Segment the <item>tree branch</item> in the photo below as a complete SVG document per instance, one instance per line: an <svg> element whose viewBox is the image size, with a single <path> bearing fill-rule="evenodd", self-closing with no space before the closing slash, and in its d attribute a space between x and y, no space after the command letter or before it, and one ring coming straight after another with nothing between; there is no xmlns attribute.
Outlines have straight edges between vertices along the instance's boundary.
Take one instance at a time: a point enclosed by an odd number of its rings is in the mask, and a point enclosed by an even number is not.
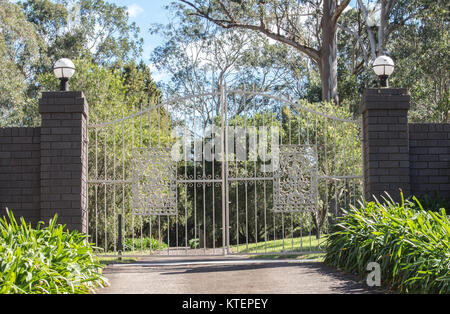
<svg viewBox="0 0 450 314"><path fill-rule="evenodd" d="M350 0L344 0L336 9L332 17L332 21L333 25L337 25L337 22L339 18L350 2Z"/></svg>
<svg viewBox="0 0 450 314"><path fill-rule="evenodd" d="M189 1L185 0L179 0L182 2L193 8L195 12L190 14L201 17L206 19L210 21L223 28L227 29L236 28L257 31L264 34L268 37L280 42L284 43L304 53L316 62L320 62L320 55L319 51L315 49L299 43L285 36L273 32L266 27L265 24L258 25L246 24L240 23L233 18L233 20L218 19L211 17L209 13L201 10L194 4Z"/></svg>
<svg viewBox="0 0 450 314"><path fill-rule="evenodd" d="M359 44L363 51L364 57L364 61L365 65L367 65L369 60L368 59L368 53L364 42L360 36L354 31L348 27L344 26L340 24L337 24L337 26L346 32L350 34L356 38Z"/></svg>

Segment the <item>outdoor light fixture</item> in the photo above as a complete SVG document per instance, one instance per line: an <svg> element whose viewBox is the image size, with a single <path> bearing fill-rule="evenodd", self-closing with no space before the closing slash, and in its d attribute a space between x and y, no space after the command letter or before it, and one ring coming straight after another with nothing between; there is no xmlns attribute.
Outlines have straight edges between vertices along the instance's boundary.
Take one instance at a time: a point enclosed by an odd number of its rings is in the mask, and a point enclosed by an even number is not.
<svg viewBox="0 0 450 314"><path fill-rule="evenodd" d="M390 57L383 55L384 56L380 56L374 61L373 65L373 69L376 74L376 75L380 77L380 82L382 87L389 87L388 80L389 76L391 76L394 71L395 66L394 62Z"/></svg>
<svg viewBox="0 0 450 314"><path fill-rule="evenodd" d="M61 82L60 87L60 91L68 91L69 87L68 82L70 78L74 75L75 71L75 67L73 63L70 59L65 58L58 60L55 64L53 70L54 74Z"/></svg>

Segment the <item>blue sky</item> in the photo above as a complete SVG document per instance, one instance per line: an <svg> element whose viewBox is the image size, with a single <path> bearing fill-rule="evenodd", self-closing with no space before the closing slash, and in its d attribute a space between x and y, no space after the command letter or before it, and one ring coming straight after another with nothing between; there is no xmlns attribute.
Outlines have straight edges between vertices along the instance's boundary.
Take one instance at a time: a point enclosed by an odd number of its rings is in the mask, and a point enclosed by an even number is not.
<svg viewBox="0 0 450 314"><path fill-rule="evenodd" d="M164 9L164 6L171 3L171 0L109 0L109 2L122 6L127 7L129 11L130 21L135 22L140 29L140 34L143 39L144 37L144 44L143 61L148 64L151 52L159 45L162 44L162 39L156 35L150 35L148 31L152 23L159 23L164 24L168 22L168 11Z"/></svg>

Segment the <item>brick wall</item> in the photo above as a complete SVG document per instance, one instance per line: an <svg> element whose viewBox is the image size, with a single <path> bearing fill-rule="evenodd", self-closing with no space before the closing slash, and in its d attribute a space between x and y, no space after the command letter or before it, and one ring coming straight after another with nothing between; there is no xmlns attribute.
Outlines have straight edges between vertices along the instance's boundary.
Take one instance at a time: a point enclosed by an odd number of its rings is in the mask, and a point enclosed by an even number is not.
<svg viewBox="0 0 450 314"><path fill-rule="evenodd" d="M59 223L67 225L72 230L87 231L87 141L87 124L88 106L82 92L45 92L39 102L39 111L42 117L41 136L41 219L47 221L57 214Z"/></svg>
<svg viewBox="0 0 450 314"><path fill-rule="evenodd" d="M387 192L395 199L399 199L399 188L407 196L415 195L419 197L427 194L431 196L438 191L441 197L450 198L450 124L408 124L408 111L410 107L410 97L406 89L386 89L369 89L365 91L361 108L361 113L363 117L363 143L365 198L369 201L374 195L378 198Z"/></svg>
<svg viewBox="0 0 450 314"><path fill-rule="evenodd" d="M7 208L13 211L16 217L26 217L29 222L36 225L40 218L40 128L0 128L0 212Z"/></svg>
<svg viewBox="0 0 450 314"><path fill-rule="evenodd" d="M87 138L88 105L82 92L46 92L39 101L39 109L42 119L42 124L40 128L0 128L0 211L6 207L10 208L17 218L22 217L35 225L39 221L47 222L58 213L58 223L66 225L69 230L76 230L87 233Z"/></svg>
<svg viewBox="0 0 450 314"><path fill-rule="evenodd" d="M450 198L450 124L409 124L410 151L411 171L410 169L411 179L411 188L413 195L422 196L427 194L431 196L437 191L443 197Z"/></svg>
<svg viewBox="0 0 450 314"><path fill-rule="evenodd" d="M365 197L367 200L371 200L373 196L380 198L380 196L386 196L385 192L395 199L400 199L400 188L406 196L410 194L409 153L408 126L407 117L410 106L410 97L407 93L407 89L367 89L363 97L363 103L361 107L361 112L363 119L363 150Z"/></svg>

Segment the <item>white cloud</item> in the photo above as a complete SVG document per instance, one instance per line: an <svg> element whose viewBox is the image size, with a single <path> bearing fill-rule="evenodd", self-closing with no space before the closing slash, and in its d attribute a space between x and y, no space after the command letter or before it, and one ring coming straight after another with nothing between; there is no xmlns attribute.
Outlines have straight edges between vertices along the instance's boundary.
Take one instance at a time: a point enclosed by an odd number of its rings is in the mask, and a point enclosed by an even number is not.
<svg viewBox="0 0 450 314"><path fill-rule="evenodd" d="M127 12L131 18L135 18L136 17L144 11L144 9L143 8L136 4L133 4L129 6L128 5Z"/></svg>

